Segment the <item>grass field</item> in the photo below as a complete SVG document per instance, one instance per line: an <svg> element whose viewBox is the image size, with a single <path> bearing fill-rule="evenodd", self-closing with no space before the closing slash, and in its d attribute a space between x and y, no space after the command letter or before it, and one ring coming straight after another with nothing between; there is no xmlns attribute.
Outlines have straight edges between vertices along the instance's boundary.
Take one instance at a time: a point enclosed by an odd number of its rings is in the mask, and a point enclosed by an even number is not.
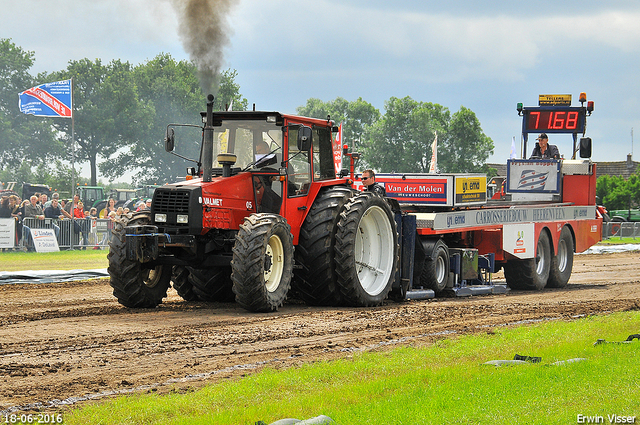
<svg viewBox="0 0 640 425"><path fill-rule="evenodd" d="M108 264L107 257L108 250L73 250L69 251L64 251L47 253L25 252L0 252L0 271L46 270L64 270L83 269L87 270L107 268Z"/></svg>
<svg viewBox="0 0 640 425"><path fill-rule="evenodd" d="M584 318L570 322L550 322L476 335L445 339L426 347L406 347L387 351L358 354L344 360L312 364L283 371L268 370L240 379L214 384L198 391L160 396L148 394L127 396L65 413L65 424L253 424L260 420L268 423L285 418L306 419L324 414L341 424L578 424L578 415L594 417L612 415L640 417L640 343L593 345L598 338L619 342L640 331L640 311ZM542 363L500 367L483 365L487 360L510 359L516 354L542 356ZM587 360L561 365L553 362L581 357Z"/></svg>

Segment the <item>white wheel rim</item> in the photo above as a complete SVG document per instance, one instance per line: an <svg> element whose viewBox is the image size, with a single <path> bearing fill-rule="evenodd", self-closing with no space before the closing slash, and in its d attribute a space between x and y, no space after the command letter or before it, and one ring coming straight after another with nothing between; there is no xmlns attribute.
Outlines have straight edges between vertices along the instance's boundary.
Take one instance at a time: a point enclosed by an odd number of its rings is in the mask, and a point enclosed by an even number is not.
<svg viewBox="0 0 640 425"><path fill-rule="evenodd" d="M383 209L377 206L372 206L363 215L358 225L358 229L355 239L355 259L358 277L363 290L371 296L375 296L382 292L386 287L393 269L395 247L389 246L389 242L394 240L393 229L386 213Z"/></svg>
<svg viewBox="0 0 640 425"><path fill-rule="evenodd" d="M278 288L284 269L284 250L282 242L278 236L272 235L269 239L266 249L265 256L265 263L270 260L270 265L264 268L264 280L266 288L268 292L273 292Z"/></svg>
<svg viewBox="0 0 640 425"><path fill-rule="evenodd" d="M560 239L558 246L557 260L558 264L558 269L560 272L564 272L567 266L568 260L568 253L567 246L564 239Z"/></svg>
<svg viewBox="0 0 640 425"><path fill-rule="evenodd" d="M153 288L159 283L162 273L162 266L158 266L158 267L149 270L146 278L143 280L146 287Z"/></svg>
<svg viewBox="0 0 640 425"><path fill-rule="evenodd" d="M445 267L445 262L442 256L438 255L436 262L436 280L439 285L443 282L445 275L446 268Z"/></svg>
<svg viewBox="0 0 640 425"><path fill-rule="evenodd" d="M544 248L542 242L539 240L537 248L536 265L536 273L541 276L543 272L546 264L547 258L545 257Z"/></svg>

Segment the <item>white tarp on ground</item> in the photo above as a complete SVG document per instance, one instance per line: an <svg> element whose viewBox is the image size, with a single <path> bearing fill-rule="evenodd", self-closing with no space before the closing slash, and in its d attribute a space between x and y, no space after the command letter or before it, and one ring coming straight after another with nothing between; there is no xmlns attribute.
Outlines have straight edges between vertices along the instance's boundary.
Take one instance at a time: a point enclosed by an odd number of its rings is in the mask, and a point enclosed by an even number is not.
<svg viewBox="0 0 640 425"><path fill-rule="evenodd" d="M580 254L594 254L613 253L633 251L640 251L640 244L621 244L619 245L595 245L591 247L587 250Z"/></svg>
<svg viewBox="0 0 640 425"><path fill-rule="evenodd" d="M103 269L83 270L77 269L75 270L42 270L34 271L30 270L24 271L4 272L0 272L0 285L5 284L28 283L47 283L73 281L95 278L108 277L107 269Z"/></svg>

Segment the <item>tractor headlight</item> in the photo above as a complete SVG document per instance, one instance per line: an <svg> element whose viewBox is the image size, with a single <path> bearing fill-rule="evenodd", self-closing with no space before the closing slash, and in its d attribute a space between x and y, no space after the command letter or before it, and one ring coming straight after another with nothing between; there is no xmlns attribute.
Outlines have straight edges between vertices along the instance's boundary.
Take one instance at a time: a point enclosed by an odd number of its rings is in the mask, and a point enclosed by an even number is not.
<svg viewBox="0 0 640 425"><path fill-rule="evenodd" d="M177 223L181 224L185 224L188 223L188 215L177 214Z"/></svg>
<svg viewBox="0 0 640 425"><path fill-rule="evenodd" d="M167 215L165 214L156 213L155 216L155 222L157 222L166 223L167 219Z"/></svg>

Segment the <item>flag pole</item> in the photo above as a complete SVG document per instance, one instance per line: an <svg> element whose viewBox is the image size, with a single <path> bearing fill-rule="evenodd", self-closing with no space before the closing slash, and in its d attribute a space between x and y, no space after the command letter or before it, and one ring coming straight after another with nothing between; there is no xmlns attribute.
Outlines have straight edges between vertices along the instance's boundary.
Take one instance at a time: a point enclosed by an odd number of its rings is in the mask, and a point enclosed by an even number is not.
<svg viewBox="0 0 640 425"><path fill-rule="evenodd" d="M74 204L73 206L75 183L76 178L75 171L75 125L74 102L74 79L75 78L71 77L71 117L72 123L71 134L72 156L71 162L72 168L72 176L71 199L70 198L71 206L71 218L72 220L70 236L70 249L73 250L74 246L73 230L74 228L73 224L74 216Z"/></svg>
<svg viewBox="0 0 640 425"><path fill-rule="evenodd" d="M75 78L71 77L71 119L72 125L71 134L72 156L71 160L72 170L72 180L71 195L71 199L73 199L75 186L75 135L75 123L74 104L73 100L74 96L74 79Z"/></svg>

